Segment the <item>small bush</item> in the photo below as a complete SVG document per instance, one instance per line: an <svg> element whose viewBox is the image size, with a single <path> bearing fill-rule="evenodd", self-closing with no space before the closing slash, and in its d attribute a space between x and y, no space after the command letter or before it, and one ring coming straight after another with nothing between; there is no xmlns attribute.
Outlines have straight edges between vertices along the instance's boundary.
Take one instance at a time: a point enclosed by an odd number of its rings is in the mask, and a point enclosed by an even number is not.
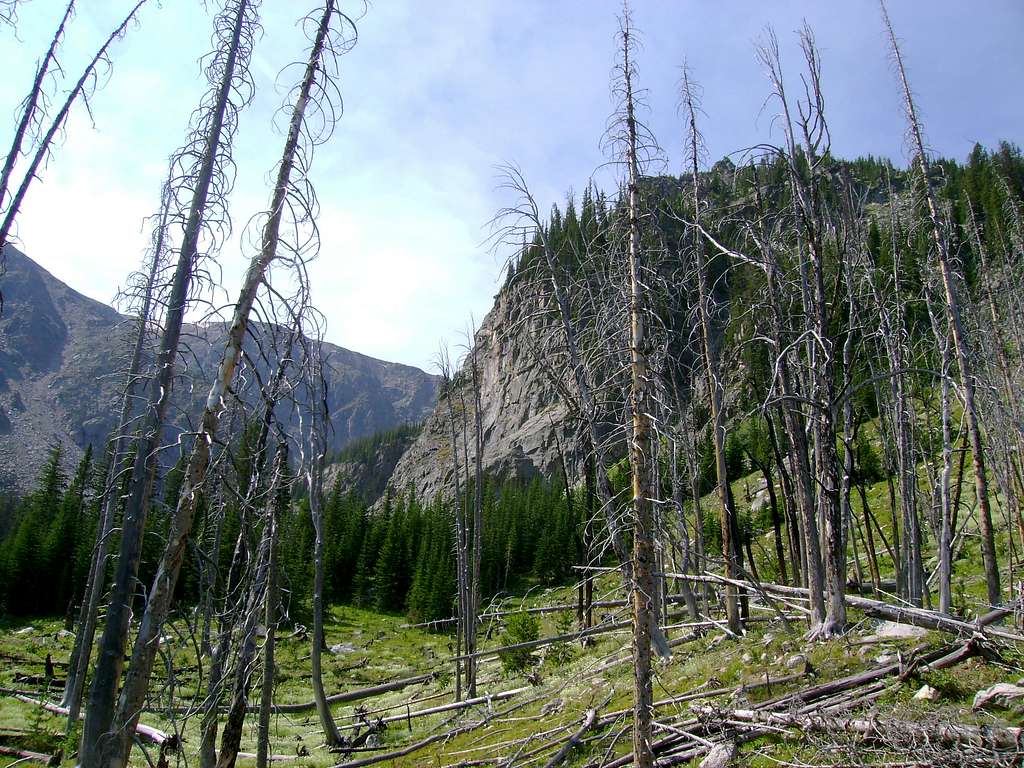
<svg viewBox="0 0 1024 768"><path fill-rule="evenodd" d="M536 615L523 612L511 615L505 622L506 627L501 637L502 645L513 645L538 639L540 635L540 625ZM500 657L503 668L507 674L514 674L522 672L536 664L536 659L529 649L519 649L502 653Z"/></svg>
<svg viewBox="0 0 1024 768"><path fill-rule="evenodd" d="M556 667L563 666L572 660L575 652L571 642L563 641L551 645L546 657L545 661ZM555 620L556 635L563 635L572 632L576 623L575 615L570 609L559 613Z"/></svg>

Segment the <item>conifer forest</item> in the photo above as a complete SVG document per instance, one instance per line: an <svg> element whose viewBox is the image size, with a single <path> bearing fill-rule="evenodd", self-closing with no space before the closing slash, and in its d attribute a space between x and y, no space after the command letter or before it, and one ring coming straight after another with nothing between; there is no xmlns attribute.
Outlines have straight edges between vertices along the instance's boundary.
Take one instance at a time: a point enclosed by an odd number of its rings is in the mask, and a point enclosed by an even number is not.
<svg viewBox="0 0 1024 768"><path fill-rule="evenodd" d="M919 28L896 2L859 3L855 12L883 51L886 80L876 93L905 152L843 157L845 113L830 95L831 82L860 76L830 65L830 47L811 25L763 30L745 49L763 77L735 89L755 93L764 140L711 157L716 67L641 25L650 0L618 5L596 80L612 94L603 122L567 113L542 119L568 123L580 144L599 142L603 159L590 178L558 178L557 204L549 206L551 179L510 157L478 172L497 182L478 248L500 265L491 310L456 341L427 350L429 372L336 347L335 303L318 278L325 262L386 259L333 242L332 191L358 147L350 136L355 50L383 43L361 31L389 9L347 0L211 0L193 12L166 1L136 0L81 61L72 56L97 18L80 0L0 0L0 39L33 67L0 121L5 154L0 194L0 763L99 768L194 766L638 766L1017 766L1024 758L1024 157L1012 134L947 158L928 143L940 62L910 58ZM133 72L120 58L143 29L188 12L208 49L191 67L198 95L172 146L136 137L160 173L133 272L121 276L114 308L78 293L33 260L33 198L60 176L77 138L103 129L103 92ZM97 227L80 238L88 269L113 256ZM650 47L671 64L675 93L653 94L668 77L650 72ZM245 133L262 119L275 137L254 150ZM256 156L263 187L234 189ZM280 73L267 62L296 40ZM278 101L272 115L255 106L268 93Z"/></svg>

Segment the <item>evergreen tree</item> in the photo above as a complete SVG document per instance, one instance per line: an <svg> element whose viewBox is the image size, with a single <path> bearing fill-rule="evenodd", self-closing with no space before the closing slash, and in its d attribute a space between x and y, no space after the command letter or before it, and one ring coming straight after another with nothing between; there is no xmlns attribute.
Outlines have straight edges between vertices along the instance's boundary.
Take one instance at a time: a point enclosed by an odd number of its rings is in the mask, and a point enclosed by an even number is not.
<svg viewBox="0 0 1024 768"><path fill-rule="evenodd" d="M54 610L52 598L55 582L49 569L50 564L46 559L46 548L52 523L60 514L67 482L61 464L63 447L57 442L50 450L34 491L22 505L17 526L3 547L3 563L1 568L4 611L16 615L35 615Z"/></svg>

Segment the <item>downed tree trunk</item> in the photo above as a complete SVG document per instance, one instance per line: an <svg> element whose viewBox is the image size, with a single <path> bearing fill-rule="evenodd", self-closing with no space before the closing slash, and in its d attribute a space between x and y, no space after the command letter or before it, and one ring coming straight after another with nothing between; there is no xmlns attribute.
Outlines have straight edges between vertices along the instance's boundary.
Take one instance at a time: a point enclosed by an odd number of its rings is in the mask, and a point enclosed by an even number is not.
<svg viewBox="0 0 1024 768"><path fill-rule="evenodd" d="M928 744L951 748L968 746L998 751L1017 750L1024 735L1024 729L1016 727L975 726L956 723L950 724L927 724L904 720L850 719L753 710L718 710L706 707L701 713L710 716L729 720L785 727L796 727L804 731L834 732L839 731L859 734L869 738L890 741L895 739L916 744Z"/></svg>
<svg viewBox="0 0 1024 768"><path fill-rule="evenodd" d="M166 733L160 730L137 722L135 729L136 734L142 739L150 743L171 749L176 748L178 741L177 735ZM16 694L14 698L40 707L52 713L67 716L69 712L68 708L20 694Z"/></svg>
<svg viewBox="0 0 1024 768"><path fill-rule="evenodd" d="M599 709L607 704L613 694L609 694L601 705L594 707L588 709L578 730L574 732L557 753L546 762L544 768L554 768L559 765L564 761L587 732L594 728L596 723Z"/></svg>
<svg viewBox="0 0 1024 768"><path fill-rule="evenodd" d="M379 722L386 724L394 722L404 722L412 719L449 711L465 709L480 704L488 704L510 698L530 690L531 686L518 688L489 695L485 695L433 707L380 718ZM350 725L339 726L339 730L351 730L360 728L363 724L358 723Z"/></svg>
<svg viewBox="0 0 1024 768"><path fill-rule="evenodd" d="M361 768L365 766L387 761L392 761L411 754L439 741L450 739L472 731L486 724L496 717L505 715L542 698L539 696L522 702L518 702L500 711L490 712L482 719L459 727L453 730L434 734L425 738L418 742L388 753L346 762L339 764L333 768Z"/></svg>
<svg viewBox="0 0 1024 768"><path fill-rule="evenodd" d="M34 762L41 763L48 766L54 763L56 756L4 746L0 746L0 756L11 757L17 758L16 762Z"/></svg>
<svg viewBox="0 0 1024 768"><path fill-rule="evenodd" d="M344 692L327 697L327 703L331 704L354 701L401 689L410 686L431 681L436 678L436 673L427 673L374 686ZM316 701L310 701L296 704L273 704L272 713L298 713L316 710Z"/></svg>
<svg viewBox="0 0 1024 768"><path fill-rule="evenodd" d="M971 635L984 629L989 635L1024 643L1024 636L989 626L1014 613L1017 604L998 607L980 617L974 622L961 621L926 609L892 605L884 602L854 595L846 594L844 599L848 606L858 609L869 615L934 630L948 632L960 635ZM698 582L728 584L753 589L759 588L769 593L806 598L809 591L804 588L765 583L757 585L746 581L726 578L712 574L697 575L666 573L662 576Z"/></svg>
<svg viewBox="0 0 1024 768"><path fill-rule="evenodd" d="M632 627L632 619L593 627L588 629L575 631L565 634L518 643L507 646L480 651L470 655L463 655L452 657L448 661L460 661L471 657L480 658L499 655L510 651L531 649L560 642L568 642L610 632L629 629ZM719 626L717 622L689 622L685 626L689 627L714 626ZM689 615L687 611L679 611L669 614L668 619L679 618Z"/></svg>

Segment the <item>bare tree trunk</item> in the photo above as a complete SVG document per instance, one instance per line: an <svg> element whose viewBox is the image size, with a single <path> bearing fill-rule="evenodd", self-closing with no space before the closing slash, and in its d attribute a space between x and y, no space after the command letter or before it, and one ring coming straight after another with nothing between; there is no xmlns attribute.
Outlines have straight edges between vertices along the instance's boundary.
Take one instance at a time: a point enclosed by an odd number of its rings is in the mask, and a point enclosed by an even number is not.
<svg viewBox="0 0 1024 768"><path fill-rule="evenodd" d="M60 22L51 40L47 51L37 69L31 90L23 103L19 120L0 175L0 210L4 210L4 205L14 167L19 157L22 156L24 140L31 126L40 120L38 104L43 92L44 80L50 69L51 64L55 61L56 51L62 40L65 27L73 14L75 0L69 0ZM0 253L4 250L7 240L0 240Z"/></svg>
<svg viewBox="0 0 1024 768"><path fill-rule="evenodd" d="M475 698L477 694L476 688L477 666L476 660L473 656L477 647L477 624L480 601L480 579L482 543L483 508L483 433L480 372L478 367L477 348L474 329L472 335L472 345L469 352L472 377L474 420L474 504L469 593L469 609L467 615L466 653L469 657L467 665L467 694L469 698Z"/></svg>
<svg viewBox="0 0 1024 768"><path fill-rule="evenodd" d="M1002 601L985 464L985 456L980 421L975 401L975 385L966 335L961 318L961 311L955 283L947 239L943 232L942 220L935 193L931 185L929 162L925 151L921 128L900 51L884 1L880 0L883 17L902 86L906 111L927 204L945 297L946 309L958 367L974 467L983 560L989 604L998 605Z"/></svg>
<svg viewBox="0 0 1024 768"><path fill-rule="evenodd" d="M0 224L0 253L8 242L9 235L29 187L36 178L41 166L49 155L52 142L62 128L73 105L95 81L95 75L98 65L107 60L107 52L114 42L124 36L129 25L135 19L145 0L139 0L122 22L109 36L91 60L70 92L45 133L40 140L34 154L10 203ZM7 189L6 185L10 179L4 178L4 186L0 191L0 202ZM38 97L39 91L34 88L29 98ZM48 55L52 59L52 48Z"/></svg>
<svg viewBox="0 0 1024 768"><path fill-rule="evenodd" d="M729 489L729 480L725 455L726 434L724 408L724 386L721 376L717 344L712 326L713 300L708 280L712 260L705 258L702 238L698 234L694 239L694 268L697 274L698 294L698 314L701 330L705 376L710 402L712 431L723 555L726 579L736 579L740 577L737 553L741 543L733 538L737 527L737 516ZM688 74L684 70L683 97L688 113L689 128L688 145L692 190L694 226L699 229L702 200L699 183L698 148L700 137L696 123L696 117ZM725 587L725 606L729 630L738 635L743 633L737 589L733 584Z"/></svg>
<svg viewBox="0 0 1024 768"><path fill-rule="evenodd" d="M153 581L121 695L115 722L121 733L121 765L126 764L131 744L127 736L135 728L148 685L156 650L156 639L167 616L210 458L211 447L216 437L228 390L241 355L253 302L271 264L277 256L282 218L286 211L290 191L292 170L295 163L306 111L320 66L334 10L334 0L327 0L292 112L284 150L278 170L267 220L263 227L260 251L252 259L235 306L222 360L209 394L201 421L201 433L194 441L166 546Z"/></svg>
<svg viewBox="0 0 1024 768"><path fill-rule="evenodd" d="M86 675L93 648L100 601L104 590L106 567L115 516L120 497L118 490L121 486L122 474L127 471L130 454L130 426L138 382L141 373L147 333L154 296L156 276L164 257L170 202L169 189L165 188L160 219L155 235L152 258L143 293L136 332L126 378L124 393L105 483L96 541L80 609L74 646L69 662L63 705L69 709L67 731L71 732L80 715Z"/></svg>
<svg viewBox="0 0 1024 768"><path fill-rule="evenodd" d="M227 45L226 59L215 84L215 101L208 114L210 122L206 133L180 252L172 284L156 368L157 374L152 383L146 421L137 447L124 516L119 557L83 730L80 758L81 768L113 768L126 762L131 730L120 724L114 729L115 702L128 638L134 583L138 570L147 511L156 465L155 455L168 407L182 325L209 194L219 157L224 151L221 140L236 71L240 41L249 0L239 0Z"/></svg>
<svg viewBox="0 0 1024 768"><path fill-rule="evenodd" d="M469 607L467 597L467 583L465 522L463 513L457 430L453 402L454 393L451 367L446 350L442 347L439 359L442 381L442 389L447 405L449 421L454 487L455 537L458 614L457 631L457 655L461 655L461 650L467 623L467 614ZM462 680L463 664L456 661L456 688L455 695L457 702L462 696Z"/></svg>
<svg viewBox="0 0 1024 768"><path fill-rule="evenodd" d="M318 715L327 745L335 748L342 740L329 705L324 688L322 668L322 653L325 645L323 592L324 586L323 464L327 448L319 439L316 443L316 455L311 457L311 467L308 477L310 500L310 510L314 532L314 587L312 599L313 627L311 642L311 682ZM323 430L324 423L314 424L311 428ZM326 404L322 407L326 412Z"/></svg>
<svg viewBox="0 0 1024 768"><path fill-rule="evenodd" d="M653 768L652 734L653 703L651 669L652 626L655 620L652 602L655 591L653 567L654 550L653 479L653 442L650 415L653 405L650 398L643 279L643 265L640 242L638 137L634 107L631 21L626 8L621 26L622 50L622 82L624 89L624 120L627 179L628 238L631 392L629 407L632 420L632 434L629 443L634 517L633 540L633 623L634 698L633 747L635 765L639 768Z"/></svg>
<svg viewBox="0 0 1024 768"><path fill-rule="evenodd" d="M279 518L284 506L281 499L271 499L268 505L267 527L268 549L268 570L266 581L264 625L266 630L263 652L263 675L261 689L261 698L257 736L257 753L256 764L257 768L268 768L270 749L270 727L275 671L274 651L279 597L277 577L277 550L279 531ZM287 468L287 443L282 441L279 445L276 463L279 467ZM280 488L287 485L282 481L277 495L281 495Z"/></svg>

